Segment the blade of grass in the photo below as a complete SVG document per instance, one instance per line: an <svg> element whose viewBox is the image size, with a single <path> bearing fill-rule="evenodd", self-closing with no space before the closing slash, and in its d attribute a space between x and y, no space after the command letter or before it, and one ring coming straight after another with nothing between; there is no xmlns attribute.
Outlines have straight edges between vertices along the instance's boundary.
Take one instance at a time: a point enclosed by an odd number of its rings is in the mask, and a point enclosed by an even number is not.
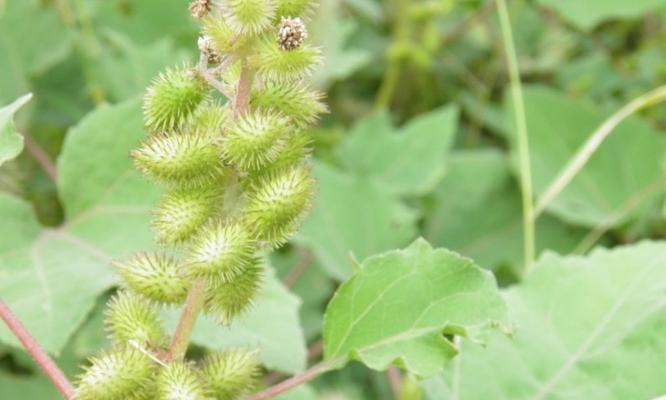
<svg viewBox="0 0 666 400"><path fill-rule="evenodd" d="M626 119L637 112L645 108L662 102L666 100L666 84L645 94L633 100L603 122L590 136L574 156L560 172L547 188L537 203L533 217L536 221L538 217L546 208L566 187L582 169L607 137Z"/></svg>
<svg viewBox="0 0 666 400"><path fill-rule="evenodd" d="M504 46L510 81L511 97L513 105L515 125L517 132L518 150L520 170L520 180L523 214L523 224L524 272L528 273L531 269L535 259L535 231L533 217L533 194L528 136L524 103L522 88L511 23L505 0L497 0L497 10L499 18L502 40Z"/></svg>
<svg viewBox="0 0 666 400"><path fill-rule="evenodd" d="M578 245L573 252L575 254L585 254L593 247L602 236L616 225L620 221L637 207L642 204L645 199L663 189L666 185L666 175L646 187L627 200L611 217L607 222L598 226L587 235L583 239Z"/></svg>

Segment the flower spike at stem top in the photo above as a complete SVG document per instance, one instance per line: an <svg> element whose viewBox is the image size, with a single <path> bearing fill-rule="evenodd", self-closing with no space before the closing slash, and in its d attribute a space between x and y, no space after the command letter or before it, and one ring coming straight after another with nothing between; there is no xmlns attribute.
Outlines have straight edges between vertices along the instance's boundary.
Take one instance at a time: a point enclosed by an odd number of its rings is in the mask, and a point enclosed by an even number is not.
<svg viewBox="0 0 666 400"><path fill-rule="evenodd" d="M137 169L166 188L164 197L155 208L151 225L157 242L168 248L155 252L141 252L116 263L123 287L109 304L105 324L114 347L91 359L91 366L78 378L76 400L162 399L237 400L253 392L261 368L258 349L232 348L208 355L198 364L185 359L198 316L203 312L225 326L231 325L251 308L259 294L263 278L266 253L283 245L299 228L309 208L315 185L311 174L309 129L327 109L321 101L323 96L308 86L307 78L321 61L321 50L308 44L306 23L313 9L313 0L193 0L188 11L204 26L196 44L201 54L196 66L188 64L162 72L147 90L143 107L147 138L131 155ZM175 330L170 336L159 317L161 305L182 306L181 316Z"/></svg>

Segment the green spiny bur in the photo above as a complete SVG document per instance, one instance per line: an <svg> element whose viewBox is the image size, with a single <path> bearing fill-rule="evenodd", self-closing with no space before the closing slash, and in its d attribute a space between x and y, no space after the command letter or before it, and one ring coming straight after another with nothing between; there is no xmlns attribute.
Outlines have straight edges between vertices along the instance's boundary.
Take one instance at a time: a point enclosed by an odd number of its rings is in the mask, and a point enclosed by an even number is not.
<svg viewBox="0 0 666 400"><path fill-rule="evenodd" d="M109 303L104 324L116 347L94 358L78 382L77 400L234 400L244 398L255 387L260 370L258 351L236 349L208 354L200 366L183 360L196 314L203 311L228 326L249 310L260 292L264 266L258 253L281 246L297 230L309 208L314 186L309 165L312 138L306 131L326 109L321 95L302 82L321 61L321 50L304 43L308 36L302 17L307 17L314 6L310 0L230 0L220 4L209 0L194 0L189 7L191 15L202 22L204 37L199 38L200 65L171 68L159 75L148 89L143 103L144 120L149 136L131 155L138 170L167 188L166 193L153 212L152 226L157 243L171 248L153 252L143 252L115 262L123 287ZM158 312L158 304L186 304L182 319L171 342L167 347ZM228 99L224 102L208 94L212 86Z"/></svg>
<svg viewBox="0 0 666 400"><path fill-rule="evenodd" d="M309 167L300 165L271 173L257 181L251 191L246 208L246 218L247 226L252 229L258 239L267 242L273 246L278 246L284 243L298 228L309 208L313 194L314 183Z"/></svg>
<svg viewBox="0 0 666 400"><path fill-rule="evenodd" d="M205 386L205 382L201 374L195 369L194 365L186 362L178 361L173 361L159 369L156 379L156 400L208 400L207 391Z"/></svg>
<svg viewBox="0 0 666 400"><path fill-rule="evenodd" d="M154 135L138 149L131 153L137 168L147 175L167 184L178 187L195 187L205 185L219 178L224 173L217 145L212 137L195 132L170 135Z"/></svg>
<svg viewBox="0 0 666 400"><path fill-rule="evenodd" d="M144 107L145 123L148 128L156 132L171 131L181 126L205 98L207 91L206 85L197 75L193 68L188 66L170 69L159 75L148 89L144 101Z"/></svg>
<svg viewBox="0 0 666 400"><path fill-rule="evenodd" d="M246 267L242 273L237 275L232 279L225 282L220 282L209 287L206 294L207 295L205 307L207 313L217 318L222 324L229 325L234 319L248 311L257 295L260 285L262 277L262 268L259 264L259 260L255 259L253 264Z"/></svg>
<svg viewBox="0 0 666 400"><path fill-rule="evenodd" d="M290 82L310 76L322 61L321 49L309 45L305 45L290 51L283 51L275 40L265 40L259 47L258 53L251 60L252 64L257 70L259 75L270 81L286 82Z"/></svg>
<svg viewBox="0 0 666 400"><path fill-rule="evenodd" d="M134 255L126 259L115 262L123 282L127 288L157 302L169 304L179 304L184 301L190 284L183 271L174 258L163 253L143 252Z"/></svg>
<svg viewBox="0 0 666 400"><path fill-rule="evenodd" d="M107 331L110 337L118 344L126 344L131 342L135 342L141 345L153 345L155 346L163 344L165 338L160 318L159 318L157 308L148 300L126 291L120 291L110 301L106 312L105 325Z"/></svg>
<svg viewBox="0 0 666 400"><path fill-rule="evenodd" d="M238 399L252 390L257 383L257 378L260 371L260 365L257 352L244 349L233 349L223 352L216 352L209 355L204 359L202 369L203 375L206 380L214 399L221 400L231 400Z"/></svg>
<svg viewBox="0 0 666 400"><path fill-rule="evenodd" d="M268 29L271 25L272 19L275 13L275 3L271 0L227 0L223 8L223 12L226 20L235 34L242 36L251 36L259 34Z"/></svg>
<svg viewBox="0 0 666 400"><path fill-rule="evenodd" d="M159 243L170 244L181 243L187 241L207 219L213 215L222 204L223 198L223 192L221 186L213 184L199 189L177 189L167 193L163 199L155 208L152 224L156 239Z"/></svg>
<svg viewBox="0 0 666 400"><path fill-rule="evenodd" d="M289 131L286 118L271 113L253 113L237 119L226 131L221 145L223 158L243 171L254 171L264 168L277 160L285 144L285 138Z"/></svg>
<svg viewBox="0 0 666 400"><path fill-rule="evenodd" d="M191 118L188 125L193 129L205 136L219 137L222 127L226 125L231 118L233 113L228 104L224 105L217 101L207 101L199 106Z"/></svg>
<svg viewBox="0 0 666 400"><path fill-rule="evenodd" d="M244 272L247 267L255 263L255 254L257 250L257 243L244 227L237 223L222 221L213 221L204 227L192 241L188 257L189 273L194 276L208 278L212 283L227 282Z"/></svg>
<svg viewBox="0 0 666 400"><path fill-rule="evenodd" d="M256 89L252 92L251 103L253 107L260 111L272 110L288 117L295 124L302 127L306 127L317 122L319 115L328 111L327 107L320 101L324 98L322 94L311 89L302 83L298 82L283 83L273 82L268 82L262 90Z"/></svg>
<svg viewBox="0 0 666 400"><path fill-rule="evenodd" d="M283 17L300 17L302 18L309 17L312 13L315 5L312 0L277 0L276 17L276 21Z"/></svg>
<svg viewBox="0 0 666 400"><path fill-rule="evenodd" d="M155 369L154 364L148 356L136 348L127 346L109 350L91 359L91 364L79 378L76 394L76 400L124 400L137 392L141 392L147 385Z"/></svg>

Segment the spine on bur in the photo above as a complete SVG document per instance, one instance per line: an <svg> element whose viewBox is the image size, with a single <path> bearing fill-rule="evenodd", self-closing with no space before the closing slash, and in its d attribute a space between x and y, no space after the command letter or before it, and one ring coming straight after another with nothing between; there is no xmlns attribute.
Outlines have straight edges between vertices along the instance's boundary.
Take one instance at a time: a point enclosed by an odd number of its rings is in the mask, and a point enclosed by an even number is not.
<svg viewBox="0 0 666 400"><path fill-rule="evenodd" d="M169 400L238 400L254 390L261 370L258 349L234 348L208 354L199 364L185 360L183 355L198 313L206 313L224 325L231 325L251 308L261 288L265 253L283 246L299 228L310 207L315 187L310 168L311 142L308 130L326 110L322 95L307 84L308 78L322 61L321 50L307 43L307 23L316 9L312 0L193 0L188 7L192 17L202 22L202 35L196 43L200 52L199 63L173 67L158 75L146 92L143 108L147 138L131 155L138 170L166 189L164 197L154 208L151 225L161 251L144 251L115 262L122 286L108 304L105 326L114 346L93 358L78 381L76 400L160 399ZM182 316L175 333L169 334L163 328L159 312L163 306L182 307Z"/></svg>

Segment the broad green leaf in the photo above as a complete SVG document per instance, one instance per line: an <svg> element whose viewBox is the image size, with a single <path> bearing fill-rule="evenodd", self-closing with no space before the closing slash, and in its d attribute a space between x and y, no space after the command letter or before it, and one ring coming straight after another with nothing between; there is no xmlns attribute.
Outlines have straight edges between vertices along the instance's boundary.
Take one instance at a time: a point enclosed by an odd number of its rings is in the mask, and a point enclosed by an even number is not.
<svg viewBox="0 0 666 400"><path fill-rule="evenodd" d="M654 205L666 185L663 163L666 158L666 137L646 123L637 118L630 118L619 126L602 144L575 178L550 204L547 209L568 222L592 227L601 226L615 226L634 219L648 207ZM572 100L552 90L540 87L529 87L525 92L525 99L531 158L532 176L537 197L543 193L554 179L587 139L608 116L586 102Z"/></svg>
<svg viewBox="0 0 666 400"><path fill-rule="evenodd" d="M589 30L601 22L609 19L630 18L634 18L663 6L666 5L666 1L662 0L586 0L582 1L576 0L538 0L539 3L554 9L566 19L583 29Z"/></svg>
<svg viewBox="0 0 666 400"><path fill-rule="evenodd" d="M457 108L450 106L441 108L412 120L406 127L396 131L391 124L388 113L379 113L356 124L346 139L337 149L336 153L339 160L351 173L371 179L392 194L417 196L429 192L443 176L447 150L451 147L456 131L458 116Z"/></svg>
<svg viewBox="0 0 666 400"><path fill-rule="evenodd" d="M95 67L101 83L111 99L122 100L141 94L145 87L162 71L168 66L183 62L189 59L187 52L176 49L172 41L168 39L163 39L148 45L138 45L125 35L115 32L107 32L106 36L108 37L110 44L104 48L104 53L99 57L100 61Z"/></svg>
<svg viewBox="0 0 666 400"><path fill-rule="evenodd" d="M0 108L0 166L6 162L11 160L19 155L23 148L23 138L16 130L14 119L14 114L31 99L32 94L28 94L19 98L12 103L4 107Z"/></svg>
<svg viewBox="0 0 666 400"><path fill-rule="evenodd" d="M81 359L87 358L95 354L101 349L108 348L111 344L106 331L104 324L106 305L111 295L102 295L98 300L96 304L89 314L87 318L71 339L68 345L76 356Z"/></svg>
<svg viewBox="0 0 666 400"><path fill-rule="evenodd" d="M290 373L297 373L305 369L307 351L302 329L300 325L298 310L301 303L299 299L288 291L276 278L272 268L267 268L266 275L263 284L262 292L253 309L229 328L224 327L207 317L202 317L198 320L192 335L192 342L211 349L220 349L243 346L260 349L263 362L268 368ZM166 315L171 329L175 328L179 317L179 311L172 310Z"/></svg>
<svg viewBox="0 0 666 400"><path fill-rule="evenodd" d="M324 355L328 361L344 363L352 359L360 361L372 369L383 370L392 365L397 365L419 376L430 376L437 372L457 353L456 348L443 334L451 334L476 339L485 328L498 327L505 321L505 307L491 273L479 268L470 260L443 249L434 249L422 238L404 250L395 250L369 258L362 263L361 270L339 288L326 311L324 326Z"/></svg>
<svg viewBox="0 0 666 400"><path fill-rule="evenodd" d="M72 35L60 18L54 7L45 5L38 0L23 0L19 1L4 1L4 7L0 7L0 66L2 66L0 76L0 103L11 100L20 94L28 91L29 84L28 79L34 75L40 74L67 56L72 47Z"/></svg>
<svg viewBox="0 0 666 400"><path fill-rule="evenodd" d="M313 341L321 337L323 317L323 312L327 303L335 289L334 284L311 252L301 249L292 249L289 251L275 252L271 254L271 263L275 266L279 277L284 281L296 279L295 283L291 289L294 294L300 297L301 301L300 314L301 323L307 341ZM299 276L296 270L302 270Z"/></svg>
<svg viewBox="0 0 666 400"><path fill-rule="evenodd" d="M113 213L118 212L130 215L141 215L141 219L146 219L149 208L154 202L159 192L156 185L143 178L136 170L128 154L145 138L140 101L130 100L115 106L103 106L90 114L68 133L62 154L58 160L59 182L60 196L68 218L80 217L83 213L113 214L105 219L115 220ZM77 220L78 225L84 225L90 229L106 230L101 226L92 226L88 223L84 224ZM121 226L127 221L120 219L105 229ZM117 237L118 242L129 242L128 237ZM145 227L139 231L146 231Z"/></svg>
<svg viewBox="0 0 666 400"><path fill-rule="evenodd" d="M0 397L4 400L24 400L28 399L51 400L60 400L62 398L50 382L44 377L36 377L21 375L11 375L2 373L0 376Z"/></svg>
<svg viewBox="0 0 666 400"><path fill-rule="evenodd" d="M147 44L162 39L167 36L176 37L182 37L194 39L197 31L197 24L187 11L187 0L175 0L171 1L155 0L128 1L124 0L87 0L88 5L95 26L123 33L131 37L138 43Z"/></svg>
<svg viewBox="0 0 666 400"><path fill-rule="evenodd" d="M351 276L354 258L360 260L377 253L405 245L416 236L415 213L398 200L367 180L347 175L331 167L318 163L314 166L314 172L317 179L317 193L314 200L314 207L304 226L295 240L299 243L310 247L323 267L334 279L343 280Z"/></svg>
<svg viewBox="0 0 666 400"><path fill-rule="evenodd" d="M39 225L30 206L21 200L5 195L0 196L0 264L0 295L9 305L47 351L57 354L92 309L99 294L114 284L114 272L110 266L109 260L152 245L152 240L149 228L149 207L156 199L155 186L143 180L133 169L127 151L137 146L143 134L140 102L133 100L114 106L104 106L93 112L69 132L58 165L62 199L68 218L66 223L55 229L44 228ZM0 329L0 340L18 346L16 339L4 329Z"/></svg>
<svg viewBox="0 0 666 400"><path fill-rule="evenodd" d="M506 266L517 276L523 261L522 208L519 188L512 175L508 160L501 152L494 150L471 150L452 153L447 174L434 191L431 201L432 205L425 217L424 235L434 245L449 248L473 259L482 267L496 270ZM537 246L538 252L549 249L562 253L567 253L573 250L585 235L585 231L567 226L548 215L544 215L538 220L536 228Z"/></svg>
<svg viewBox="0 0 666 400"><path fill-rule="evenodd" d="M485 348L465 343L457 361L440 377L425 384L431 400L452 399L468 400L481 399L581 399L652 399L666 393L666 364L662 361L666 350L666 242L646 242L613 250L597 249L588 257L564 257L548 254L541 258L534 270L522 284L504 292L511 318L517 329L512 339L495 335Z"/></svg>

